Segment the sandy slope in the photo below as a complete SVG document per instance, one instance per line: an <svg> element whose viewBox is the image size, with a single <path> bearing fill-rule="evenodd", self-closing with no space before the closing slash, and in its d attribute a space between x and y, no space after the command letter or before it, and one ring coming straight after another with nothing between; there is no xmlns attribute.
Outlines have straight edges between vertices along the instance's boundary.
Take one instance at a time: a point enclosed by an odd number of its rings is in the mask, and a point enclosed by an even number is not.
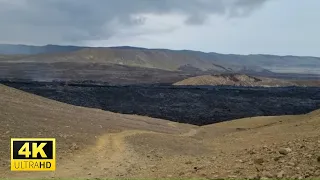
<svg viewBox="0 0 320 180"><path fill-rule="evenodd" d="M178 134L187 132L195 126L182 124L178 126L172 126L172 122L163 120L133 115L125 115L102 111L102 110L78 107L54 101L0 85L0 137L0 167L7 171L10 158L9 143L11 137L53 137L57 138L57 154L62 158L69 156L76 149L81 149L87 146L94 146L99 137L107 133L117 133L126 130L135 130L157 132L173 134Z"/></svg>
<svg viewBox="0 0 320 180"><path fill-rule="evenodd" d="M0 132L5 132L0 134L0 177L7 177L142 177L205 177L209 178L226 177L288 177L293 178L320 177L320 111L316 111L306 115L273 117L261 117L249 118L200 127L170 122L168 121L138 116L117 114L94 109L77 107L57 102L9 88L4 86L0 86ZM58 160L57 171L53 173L13 173L9 171L9 137L56 137L58 145ZM281 156L282 148L290 148L291 152Z"/></svg>
<svg viewBox="0 0 320 180"><path fill-rule="evenodd" d="M279 79L268 78L262 77L255 77L242 74L231 74L229 75L205 75L193 77L188 78L178 82L174 83L174 85L222 85L243 86L251 86L274 87L291 86L298 85L292 82ZM300 85L303 85L301 81Z"/></svg>

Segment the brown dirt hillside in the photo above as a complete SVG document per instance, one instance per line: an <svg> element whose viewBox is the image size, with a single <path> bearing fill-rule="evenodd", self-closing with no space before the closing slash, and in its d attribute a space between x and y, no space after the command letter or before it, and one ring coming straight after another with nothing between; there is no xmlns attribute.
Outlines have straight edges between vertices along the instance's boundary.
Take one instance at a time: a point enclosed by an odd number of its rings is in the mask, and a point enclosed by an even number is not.
<svg viewBox="0 0 320 180"><path fill-rule="evenodd" d="M261 117L247 118L200 127L170 122L169 121L137 116L117 114L94 109L84 108L64 104L9 88L4 86L0 86L0 116L1 120L0 129L1 133L0 140L0 165L0 177L35 177L40 178L44 177L99 178L172 178L176 177L229 178L249 177L253 179L265 178L291 178L295 179L310 178L320 178L320 110L305 115L272 117ZM48 173L14 173L9 171L9 137L56 137L58 145L58 158L57 171Z"/></svg>
<svg viewBox="0 0 320 180"><path fill-rule="evenodd" d="M188 65L190 65L195 68L203 70L207 70L212 69L220 72L224 72L226 67L221 68L216 66L210 58L200 58L196 55L176 52L167 50L157 50L135 49L125 48L121 49L109 48L85 48L80 50L71 52L30 55L13 58L6 59L0 57L1 62L29 62L27 63L35 62L47 62L45 63L62 62L76 63L82 62L115 64L122 65L138 67L149 68L153 68L172 71L177 70L181 67Z"/></svg>
<svg viewBox="0 0 320 180"><path fill-rule="evenodd" d="M260 86L267 87L286 86L290 86L297 85L295 83L283 80L270 78L259 77L255 77L242 74L222 74L220 75L205 75L187 78L187 79L174 83L174 85L222 85L243 86Z"/></svg>
<svg viewBox="0 0 320 180"><path fill-rule="evenodd" d="M320 78L316 79L318 80L298 80L292 81L295 83L299 85L300 86L309 86L320 87Z"/></svg>
<svg viewBox="0 0 320 180"><path fill-rule="evenodd" d="M2 171L3 169L5 178L7 176L10 157L10 138L15 137L55 137L57 140L57 155L63 159L73 153L75 149L81 149L87 146L94 146L100 135L101 136L107 133L117 133L126 130L149 131L161 133L178 134L187 132L194 126L182 124L176 127L172 125L172 122L163 120L133 115L125 115L108 112L97 109L83 108L65 104L27 93L1 85L0 86L0 149L0 177L4 177Z"/></svg>

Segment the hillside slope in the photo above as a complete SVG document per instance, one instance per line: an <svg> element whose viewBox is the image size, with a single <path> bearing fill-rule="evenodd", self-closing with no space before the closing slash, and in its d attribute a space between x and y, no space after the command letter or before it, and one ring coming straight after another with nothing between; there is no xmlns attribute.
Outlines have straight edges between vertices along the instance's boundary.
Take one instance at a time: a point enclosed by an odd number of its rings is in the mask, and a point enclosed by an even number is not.
<svg viewBox="0 0 320 180"><path fill-rule="evenodd" d="M40 46L24 45L4 44L0 44L0 54L13 55L19 54L22 55L28 55L41 54L50 53L65 52L69 52L79 50L84 48L85 47L71 46L66 46L50 45Z"/></svg>
<svg viewBox="0 0 320 180"><path fill-rule="evenodd" d="M147 49L125 48L87 48L76 51L68 52L51 53L34 55L29 55L21 57L7 61L3 58L2 62L35 62L39 63L44 62L48 63L61 62L70 62L77 63L81 62L92 63L103 63L133 66L148 68L153 68L172 71L177 70L181 67L188 65L193 67L199 70L214 70L224 72L225 68L223 67L215 66L213 61L207 58L199 58L191 54L184 53L167 50L151 50Z"/></svg>
<svg viewBox="0 0 320 180"><path fill-rule="evenodd" d="M125 115L103 111L96 109L85 108L69 105L51 100L11 88L5 86L0 84L0 137L0 177L5 177L2 172L9 173L7 168L10 160L10 138L15 137L53 137L57 138L57 153L59 157L64 157L73 152L75 146L80 149L86 146L94 145L98 137L106 133L116 133L128 129L133 130L159 132L160 133L176 134L188 132L194 126L181 124L177 127L172 126L170 121L156 119L133 115Z"/></svg>
<svg viewBox="0 0 320 180"><path fill-rule="evenodd" d="M292 82L291 82L283 80L277 79L258 77L255 77L242 74L231 74L227 75L207 75L192 77L191 77L173 84L176 85L190 85L194 86L199 85L214 85L212 86L220 85L241 86L252 86L273 87L278 87L291 86L295 86L299 85Z"/></svg>
<svg viewBox="0 0 320 180"><path fill-rule="evenodd" d="M208 53L198 51L182 50L151 49L132 47L110 47L110 48L63 46L50 45L44 46L7 45L0 45L0 54L25 54L25 57L16 58L15 61L24 62L47 62L88 62L111 63L123 65L135 66L168 70L178 70L186 66L188 66L198 70L210 70L218 72L257 72L267 74L271 72L282 73L315 74L320 75L320 58L316 57L285 56L265 55L258 54L256 55L240 55L230 54Z"/></svg>
<svg viewBox="0 0 320 180"><path fill-rule="evenodd" d="M5 133L0 135L0 177L30 177L97 178L109 177L126 178L166 178L170 177L235 178L247 177L256 178L264 177L271 178L320 178L320 156L319 152L320 144L320 110L305 115L291 116L258 117L242 119L200 127L170 122L163 120L137 116L116 114L99 110L79 107L64 104L33 95L0 85L0 117L1 121L0 130ZM58 160L57 171L52 173L18 173L10 172L8 167L9 161L9 137L56 137L58 145Z"/></svg>

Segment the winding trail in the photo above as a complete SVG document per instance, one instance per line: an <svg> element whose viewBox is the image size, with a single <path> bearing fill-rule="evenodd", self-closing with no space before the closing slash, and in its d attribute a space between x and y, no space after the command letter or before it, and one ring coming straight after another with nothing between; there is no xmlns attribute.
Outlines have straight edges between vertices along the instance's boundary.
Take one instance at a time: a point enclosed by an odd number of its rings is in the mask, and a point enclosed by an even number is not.
<svg viewBox="0 0 320 180"><path fill-rule="evenodd" d="M56 171L52 172L48 172L32 173L29 172L17 174L10 174L14 177L47 178L85 178L96 177L94 178L113 177L117 178L130 175L130 172L134 169L144 164L138 154L132 148L129 143L126 143L125 138L133 136L143 134L156 134L163 135L164 133L153 132L151 131L128 130L117 133L109 133L102 136L97 140L96 145L79 151L74 153L73 157L65 157L62 159L57 160L57 167ZM193 136L197 134L197 129L192 129L187 132L182 134L171 134L177 136L189 137Z"/></svg>
<svg viewBox="0 0 320 180"><path fill-rule="evenodd" d="M128 130L118 133L111 133L100 137L97 142L96 146L92 147L79 155L76 158L59 165L54 177L88 177L92 176L97 177L121 177L127 175L132 167L139 164L139 157L125 140L127 136L128 137L143 134L162 134L162 133L148 131ZM185 133L176 136L190 137L196 135L198 131L197 129L192 129Z"/></svg>

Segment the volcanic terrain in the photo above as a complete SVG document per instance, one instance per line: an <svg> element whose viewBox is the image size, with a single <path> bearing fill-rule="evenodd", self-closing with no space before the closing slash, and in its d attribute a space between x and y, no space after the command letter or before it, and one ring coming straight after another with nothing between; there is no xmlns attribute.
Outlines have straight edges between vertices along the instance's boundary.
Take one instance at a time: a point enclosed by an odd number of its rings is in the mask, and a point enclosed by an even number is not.
<svg viewBox="0 0 320 180"><path fill-rule="evenodd" d="M288 116L274 116L247 118L204 126L197 126L178 123L134 115L125 115L94 109L74 106L55 101L1 85L0 90L0 129L1 133L0 144L0 176L4 178L24 178L28 177L41 178L45 177L82 178L168 178L180 177L223 178L239 178L243 177L258 178L320 178L320 114L319 110L304 115ZM57 137L57 171L48 173L15 173L9 171L10 151L10 137Z"/></svg>
<svg viewBox="0 0 320 180"><path fill-rule="evenodd" d="M270 78L256 77L250 76L243 74L222 74L220 75L206 75L187 78L188 79L186 79L173 84L176 85L193 86L210 85L215 86L219 85L240 86L253 87L257 86L264 87L277 87L294 86L298 86L298 84L288 81L277 79Z"/></svg>

